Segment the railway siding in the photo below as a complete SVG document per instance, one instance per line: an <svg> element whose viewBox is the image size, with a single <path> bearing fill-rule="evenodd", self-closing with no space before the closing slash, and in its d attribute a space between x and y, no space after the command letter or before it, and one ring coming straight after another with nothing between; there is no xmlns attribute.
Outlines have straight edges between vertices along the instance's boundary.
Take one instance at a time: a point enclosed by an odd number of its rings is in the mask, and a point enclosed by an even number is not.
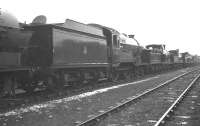
<svg viewBox="0 0 200 126"><path fill-rule="evenodd" d="M200 109L200 79L197 80L197 81L188 93L177 106L171 114L169 114L170 116L165 120L164 125L167 126L175 126L179 125L190 126L199 126L200 120L200 113L199 115Z"/></svg>
<svg viewBox="0 0 200 126"><path fill-rule="evenodd" d="M194 80L194 73L192 76L191 74L188 76L183 77L164 87L142 98L132 105L119 112L117 112L107 118L99 123L98 126L113 125L120 125L118 126L125 125L132 125L149 126L154 125L161 116L169 107L183 91L188 85L189 82L192 81L192 77Z"/></svg>
<svg viewBox="0 0 200 126"><path fill-rule="evenodd" d="M161 83L173 77L185 72L189 70L190 69L184 69L186 70L181 70L160 75L154 79L138 83L134 82L136 84L131 84L105 92L90 96L81 98L79 98L70 101L65 99L60 99L56 102L54 101L56 100L47 102L38 106L36 105L35 109L28 109L19 108L25 110L23 111L12 115L4 116L2 115L0 120L0 124L11 125L15 124L17 126L30 125L34 126L39 125L47 126L56 125L67 125L71 126L76 125L94 116L104 112L109 109L119 104L120 104L132 96L135 96L139 94L145 90L156 86ZM10 111L12 113L17 112L19 111ZM29 107L30 108L34 106Z"/></svg>

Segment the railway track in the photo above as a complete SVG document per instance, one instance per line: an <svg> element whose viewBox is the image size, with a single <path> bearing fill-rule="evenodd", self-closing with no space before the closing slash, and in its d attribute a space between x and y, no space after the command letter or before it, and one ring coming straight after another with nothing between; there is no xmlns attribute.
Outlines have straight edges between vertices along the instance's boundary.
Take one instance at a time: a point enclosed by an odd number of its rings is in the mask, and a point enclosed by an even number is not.
<svg viewBox="0 0 200 126"><path fill-rule="evenodd" d="M200 77L200 73L189 85L181 94L174 102L167 110L160 118L154 126L159 126L163 125L167 122L166 120L171 116L172 116L173 113L176 108L183 100L189 92L194 85L194 83L195 85L197 81Z"/></svg>
<svg viewBox="0 0 200 126"><path fill-rule="evenodd" d="M178 125L193 126L198 126L200 117L199 114L200 104L200 100L198 97L200 93L200 78L199 80L200 75L196 77L184 91L170 107L160 118L154 126L174 126Z"/></svg>
<svg viewBox="0 0 200 126"><path fill-rule="evenodd" d="M130 115L130 111L126 109L131 107L134 103L134 110L136 105L137 107L140 107L140 105L139 105L137 106L138 103L141 104L143 104L143 100L148 97L151 97L151 102L154 94L158 95L156 97L169 97L164 94L166 93L169 93L169 89L172 90L172 85L180 85L180 82L186 81L185 82L184 86L182 84L181 87L185 87L187 87L185 90L184 88L182 89L178 88L176 89L178 93L176 94L179 94L184 90L184 93L182 93L179 95L178 99L182 99L182 98L189 88L190 90L191 85L199 78L199 71L194 70L183 74L167 81L161 84L154 88L147 90L144 92L135 97L133 97L126 101L122 103L115 107L111 108L111 109L104 112L77 125L78 126L91 126L98 125L102 126L110 124L111 125L121 125L123 124L119 124L120 119L126 118L125 120L128 118L123 115L125 117L121 117L118 113L124 110L125 108ZM153 114L151 115L148 116L152 116L153 119L146 120L146 122L148 122L152 124L156 122L158 119L159 114L154 117L153 118ZM172 111L170 110L172 109L168 109L162 117L158 122L163 122L163 118L164 119L168 116L168 112ZM175 103L177 103L181 100L176 100L171 106L170 108L174 108L176 106ZM136 125L149 125L148 123L144 124L140 123L137 118ZM158 90L165 90L165 93L163 94L159 95ZM142 121L140 122L144 122L144 118L140 120ZM127 125L128 124L127 121L125 121ZM188 82L189 84L190 82L189 87L188 86ZM191 79L192 77L192 81L191 83ZM135 121L131 121L129 122L133 122ZM173 87L175 88L177 86ZM175 97L171 98L174 99L174 98ZM172 101L173 100L169 101L172 102ZM128 123L130 124L132 124L132 123ZM116 121L111 121L114 120ZM198 77L197 75L198 73ZM194 77L195 75L195 79Z"/></svg>

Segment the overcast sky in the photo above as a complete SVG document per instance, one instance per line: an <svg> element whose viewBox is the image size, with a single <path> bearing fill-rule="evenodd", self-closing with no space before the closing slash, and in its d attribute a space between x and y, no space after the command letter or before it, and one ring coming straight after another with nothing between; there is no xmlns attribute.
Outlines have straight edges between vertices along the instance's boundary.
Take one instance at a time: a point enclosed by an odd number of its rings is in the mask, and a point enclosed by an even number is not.
<svg viewBox="0 0 200 126"><path fill-rule="evenodd" d="M25 22L29 23L38 15L46 15L47 19L47 23L59 23L64 22L66 18L78 21L84 23L96 23L104 25L116 29L121 32L128 34L135 34L135 38L139 41L141 45L154 44L166 44L167 50L174 49L180 49L181 52L187 51L192 54L196 54L200 55L200 35L200 1L196 0L97 0L32 0L0 0L0 7L7 10L12 13L17 17L20 22Z"/></svg>

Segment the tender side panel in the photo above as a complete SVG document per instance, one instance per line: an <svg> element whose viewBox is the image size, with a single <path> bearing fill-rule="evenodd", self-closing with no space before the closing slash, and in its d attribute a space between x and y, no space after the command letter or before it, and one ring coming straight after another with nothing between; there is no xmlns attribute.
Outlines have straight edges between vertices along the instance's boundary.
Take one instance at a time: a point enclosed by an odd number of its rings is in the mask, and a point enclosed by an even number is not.
<svg viewBox="0 0 200 126"><path fill-rule="evenodd" d="M76 65L103 64L101 65L106 64L108 63L107 58L107 43L105 38L101 37L95 37L84 34L83 34L76 32L69 31L58 29L54 28L56 29L53 29L53 65L56 66L61 65L59 66L66 65L73 65L78 66Z"/></svg>
<svg viewBox="0 0 200 126"><path fill-rule="evenodd" d="M37 26L28 28L26 29L33 31L33 33L31 39L30 39L28 47L24 54L22 58L25 65L32 66L50 66L52 63L52 54L53 54L52 50L52 46L51 42L52 40L51 27L47 26Z"/></svg>
<svg viewBox="0 0 200 126"><path fill-rule="evenodd" d="M14 66L12 65L16 66L19 66L20 64L20 60L21 54L16 52L0 52L0 68L3 67Z"/></svg>

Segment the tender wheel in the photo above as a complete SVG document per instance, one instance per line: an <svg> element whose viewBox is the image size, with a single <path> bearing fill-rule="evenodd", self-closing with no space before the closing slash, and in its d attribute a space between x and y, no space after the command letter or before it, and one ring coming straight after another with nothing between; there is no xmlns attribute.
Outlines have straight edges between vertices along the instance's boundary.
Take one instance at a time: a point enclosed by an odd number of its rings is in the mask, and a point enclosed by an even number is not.
<svg viewBox="0 0 200 126"><path fill-rule="evenodd" d="M21 82L22 86L23 91L24 90L29 94L33 93L37 86L37 83L36 82L32 82L32 83L28 81L23 81L25 82Z"/></svg>
<svg viewBox="0 0 200 126"><path fill-rule="evenodd" d="M126 81L130 81L134 79L134 75L133 72L129 71L125 71L127 72L124 72L124 77Z"/></svg>

